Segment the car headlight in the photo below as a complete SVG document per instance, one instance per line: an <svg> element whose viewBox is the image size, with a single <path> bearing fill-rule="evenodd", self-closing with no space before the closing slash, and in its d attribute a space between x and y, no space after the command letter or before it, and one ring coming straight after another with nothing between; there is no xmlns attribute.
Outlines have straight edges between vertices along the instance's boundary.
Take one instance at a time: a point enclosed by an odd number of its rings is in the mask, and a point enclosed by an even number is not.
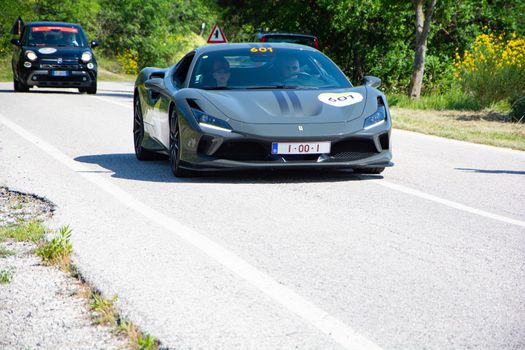
<svg viewBox="0 0 525 350"><path fill-rule="evenodd" d="M199 125L213 129L222 131L231 132L232 130L231 126L227 122L223 120L210 115L199 110L194 108L191 109L191 110L197 121Z"/></svg>
<svg viewBox="0 0 525 350"><path fill-rule="evenodd" d="M38 56L36 55L34 51L29 50L25 52L26 57L31 61L33 61L37 60Z"/></svg>
<svg viewBox="0 0 525 350"><path fill-rule="evenodd" d="M377 126L385 122L386 120L386 108L384 105L383 101L379 96L377 100L378 102L378 108L375 113L374 113L366 118L365 119L363 127L365 129L369 129L373 127Z"/></svg>
<svg viewBox="0 0 525 350"><path fill-rule="evenodd" d="M81 60L86 63L90 61L92 58L92 54L88 51L84 52L83 52L81 56Z"/></svg>

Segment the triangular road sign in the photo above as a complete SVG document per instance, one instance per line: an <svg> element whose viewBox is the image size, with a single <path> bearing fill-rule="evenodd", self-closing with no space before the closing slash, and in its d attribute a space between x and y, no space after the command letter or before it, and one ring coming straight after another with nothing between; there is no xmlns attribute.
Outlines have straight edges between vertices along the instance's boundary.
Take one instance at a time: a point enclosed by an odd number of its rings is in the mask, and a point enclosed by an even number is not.
<svg viewBox="0 0 525 350"><path fill-rule="evenodd" d="M216 22L208 38L207 43L227 43L227 40L222 30Z"/></svg>

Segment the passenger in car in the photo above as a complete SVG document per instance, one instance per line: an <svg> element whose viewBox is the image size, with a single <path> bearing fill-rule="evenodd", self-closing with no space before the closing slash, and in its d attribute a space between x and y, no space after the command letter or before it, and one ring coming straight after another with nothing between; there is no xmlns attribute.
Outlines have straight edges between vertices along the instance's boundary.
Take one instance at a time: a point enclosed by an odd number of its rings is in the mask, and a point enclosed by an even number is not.
<svg viewBox="0 0 525 350"><path fill-rule="evenodd" d="M212 74L215 81L217 87L226 87L230 78L230 66L227 60L223 57L216 59L213 63L212 67L213 69Z"/></svg>

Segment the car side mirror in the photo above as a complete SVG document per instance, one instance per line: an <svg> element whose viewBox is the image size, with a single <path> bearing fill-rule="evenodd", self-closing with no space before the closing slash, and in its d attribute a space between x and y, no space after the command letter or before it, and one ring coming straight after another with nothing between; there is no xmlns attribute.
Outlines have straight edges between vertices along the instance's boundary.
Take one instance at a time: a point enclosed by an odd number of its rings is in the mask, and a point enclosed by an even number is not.
<svg viewBox="0 0 525 350"><path fill-rule="evenodd" d="M16 46L20 46L21 44L19 39L12 39L11 38L10 43Z"/></svg>
<svg viewBox="0 0 525 350"><path fill-rule="evenodd" d="M164 84L164 80L161 78L151 78L153 79L146 80L144 83L145 88L152 91L159 93L165 88Z"/></svg>
<svg viewBox="0 0 525 350"><path fill-rule="evenodd" d="M364 76L363 80L363 84L367 86L370 86L374 88L378 88L381 84L381 79L378 78L373 76Z"/></svg>
<svg viewBox="0 0 525 350"><path fill-rule="evenodd" d="M99 43L96 41L91 41L91 48L95 48L95 47L99 46Z"/></svg>

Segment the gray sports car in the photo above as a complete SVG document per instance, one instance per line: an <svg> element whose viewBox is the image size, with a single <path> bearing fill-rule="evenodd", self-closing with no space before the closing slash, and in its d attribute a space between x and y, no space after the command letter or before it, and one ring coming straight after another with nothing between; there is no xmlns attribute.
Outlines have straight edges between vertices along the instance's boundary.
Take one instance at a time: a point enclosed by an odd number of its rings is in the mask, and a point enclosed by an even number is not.
<svg viewBox="0 0 525 350"><path fill-rule="evenodd" d="M322 53L311 47L284 43L241 43L204 46L189 53L176 64L166 69L144 68L136 80L134 92L134 141L136 157L140 160L153 160L168 156L174 176L190 176L196 171L225 169L270 168L350 168L359 173L378 174L392 164L390 145L391 119L385 95L377 90L381 80L373 77L365 77L363 86L354 87L336 65Z"/></svg>

